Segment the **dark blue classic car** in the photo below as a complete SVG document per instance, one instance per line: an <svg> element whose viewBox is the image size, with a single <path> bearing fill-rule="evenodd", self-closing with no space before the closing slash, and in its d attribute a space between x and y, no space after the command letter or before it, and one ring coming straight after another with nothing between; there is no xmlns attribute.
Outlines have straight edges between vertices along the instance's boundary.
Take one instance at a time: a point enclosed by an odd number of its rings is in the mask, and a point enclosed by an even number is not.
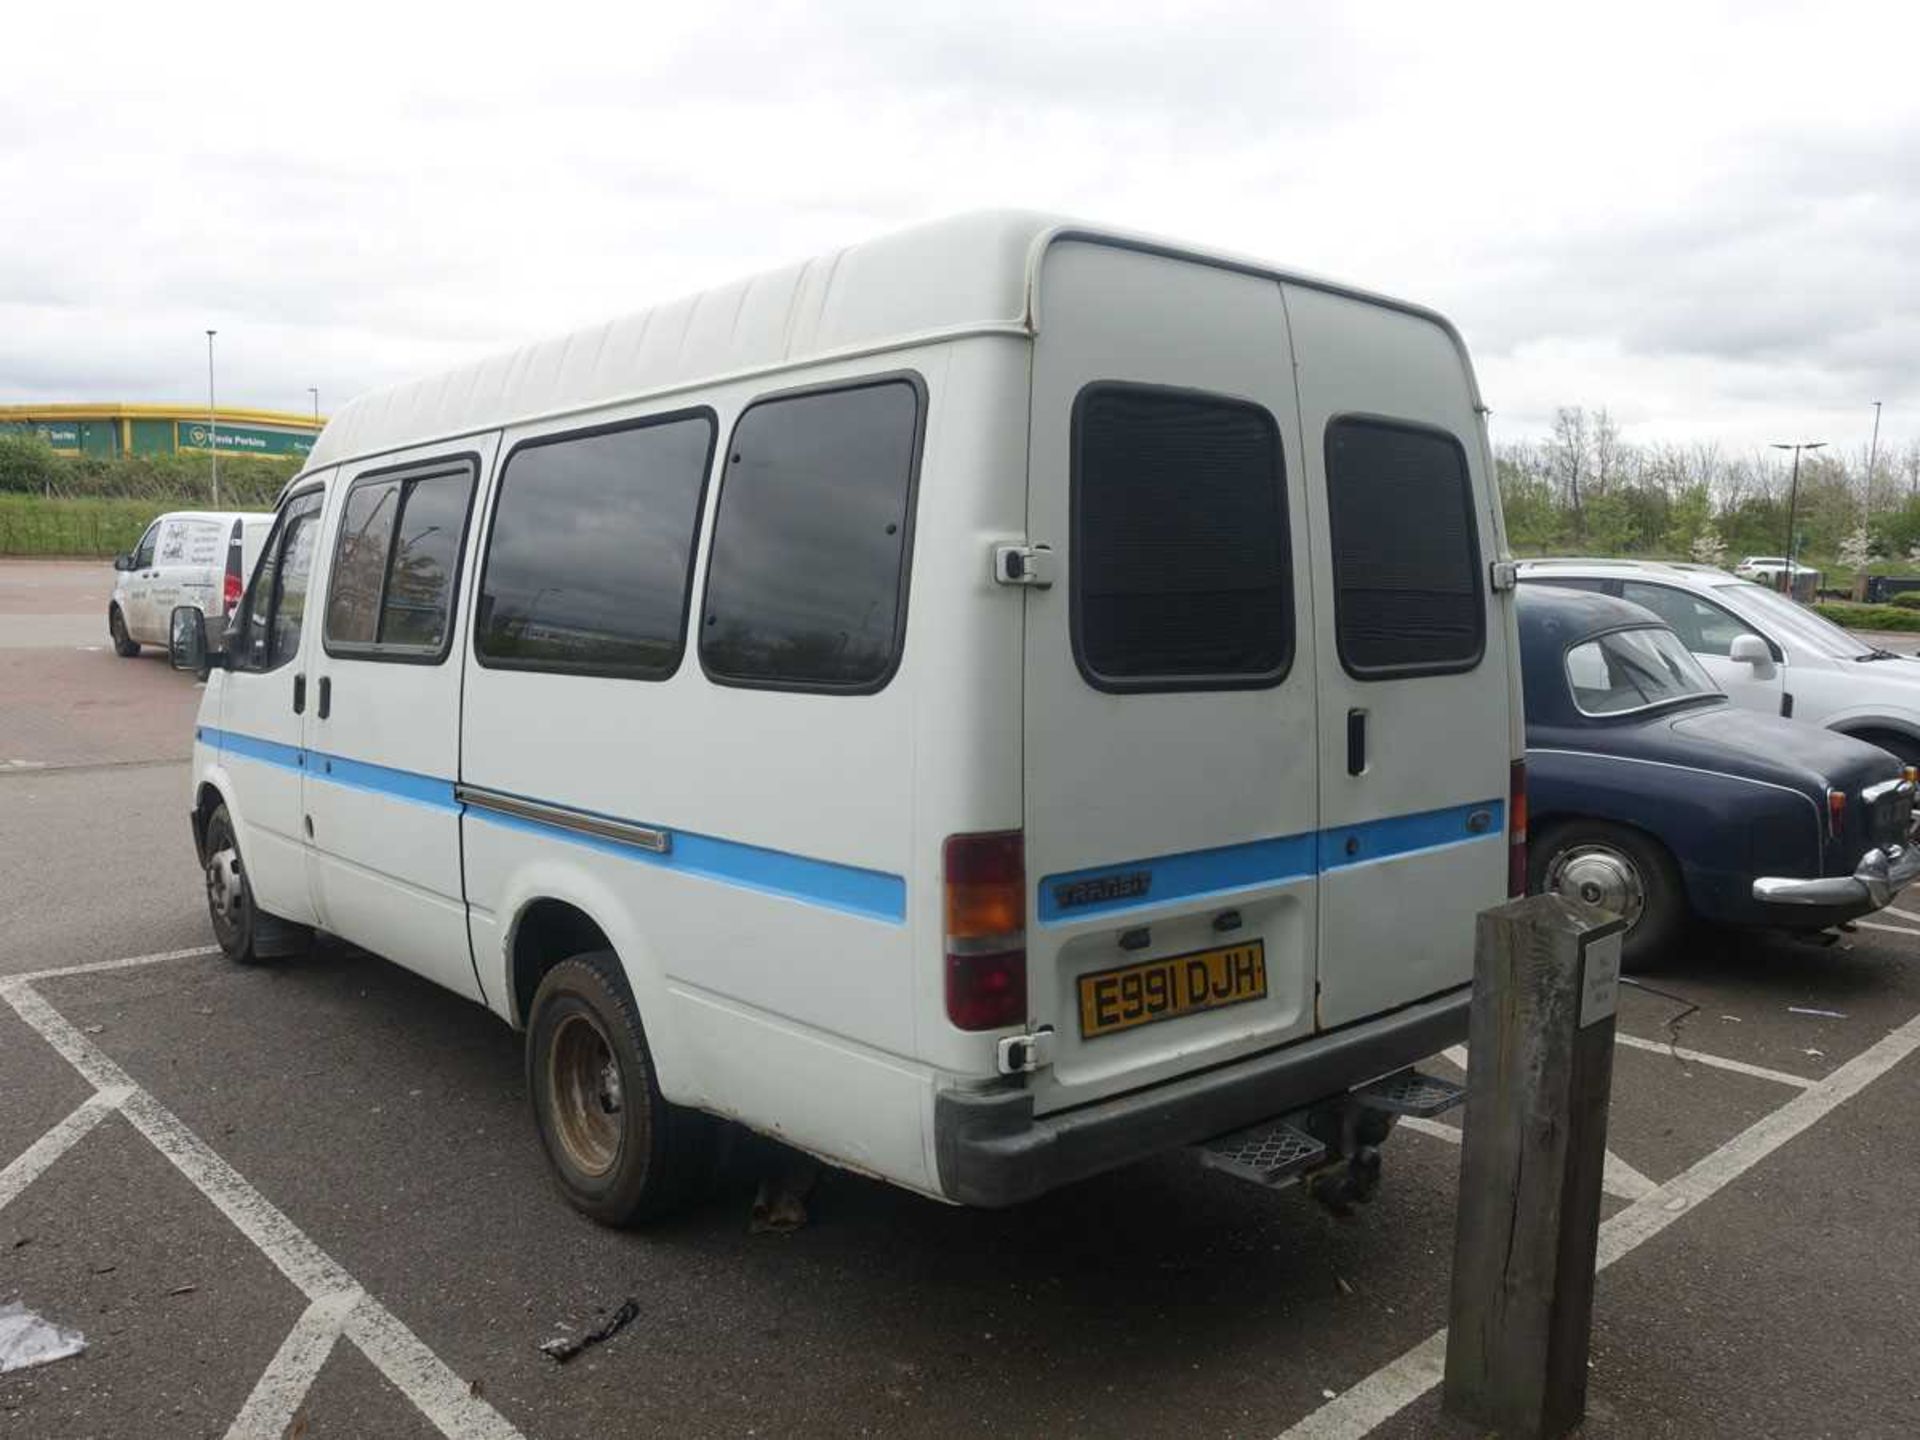
<svg viewBox="0 0 1920 1440"><path fill-rule="evenodd" d="M1920 847L1910 843L1916 775L1886 751L1828 730L1734 707L1668 626L1643 607L1608 596L1524 585L1519 592L1519 624L1527 721L1530 889L1577 896L1627 917L1626 962L1648 959L1674 939L1689 914L1722 923L1818 930L1885 906L1920 870Z"/></svg>

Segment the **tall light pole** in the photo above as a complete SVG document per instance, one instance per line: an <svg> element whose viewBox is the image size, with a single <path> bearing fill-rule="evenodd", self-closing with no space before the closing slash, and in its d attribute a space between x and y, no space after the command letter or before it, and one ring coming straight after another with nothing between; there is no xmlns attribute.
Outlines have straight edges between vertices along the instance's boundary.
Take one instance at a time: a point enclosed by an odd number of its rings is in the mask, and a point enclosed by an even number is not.
<svg viewBox="0 0 1920 1440"><path fill-rule="evenodd" d="M1823 448L1826 442L1805 442L1787 443L1773 442L1772 448L1792 450L1794 454L1790 487L1790 498L1785 555L1786 563L1784 579L1787 593L1792 594L1794 579L1795 530L1797 514L1797 479L1801 451Z"/></svg>
<svg viewBox="0 0 1920 1440"><path fill-rule="evenodd" d="M319 419L318 391L316 387L308 387L312 400L313 418L317 423Z"/></svg>
<svg viewBox="0 0 1920 1440"><path fill-rule="evenodd" d="M1882 401L1873 402L1875 414L1867 471L1866 490L1867 499L1866 506L1869 516L1871 515L1874 482L1876 470L1878 433L1880 425Z"/></svg>
<svg viewBox="0 0 1920 1440"><path fill-rule="evenodd" d="M214 338L217 332L214 328L205 331L207 337L209 389L209 417L208 434L211 469L212 506L217 510L220 503L217 462L217 422L215 404L214 363Z"/></svg>

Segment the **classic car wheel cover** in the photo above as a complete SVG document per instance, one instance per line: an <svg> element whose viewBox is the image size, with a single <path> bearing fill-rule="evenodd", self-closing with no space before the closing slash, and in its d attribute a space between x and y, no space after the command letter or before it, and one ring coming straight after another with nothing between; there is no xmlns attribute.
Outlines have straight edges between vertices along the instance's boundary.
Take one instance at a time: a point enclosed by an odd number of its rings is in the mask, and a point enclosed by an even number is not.
<svg viewBox="0 0 1920 1440"><path fill-rule="evenodd" d="M1549 867L1546 888L1550 892L1584 901L1626 918L1630 930L1639 921L1646 904L1646 886L1638 868L1627 854L1603 844L1584 844L1556 853Z"/></svg>

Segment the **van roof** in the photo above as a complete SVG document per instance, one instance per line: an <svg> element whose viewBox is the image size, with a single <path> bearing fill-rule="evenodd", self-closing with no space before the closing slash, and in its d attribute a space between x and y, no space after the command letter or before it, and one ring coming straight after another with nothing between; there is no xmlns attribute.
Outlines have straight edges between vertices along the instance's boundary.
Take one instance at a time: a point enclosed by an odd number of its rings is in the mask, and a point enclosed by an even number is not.
<svg viewBox="0 0 1920 1440"><path fill-rule="evenodd" d="M493 429L522 420L564 414L833 358L848 358L960 335L999 332L1032 335L1037 329L1035 281L1045 249L1059 240L1083 238L1215 263L1333 291L1421 316L1443 327L1465 360L1465 349L1452 325L1432 310L1269 265L1028 211L983 211L922 225L354 399L333 416L316 442L305 469Z"/></svg>
<svg viewBox="0 0 1920 1440"><path fill-rule="evenodd" d="M1518 570L1522 576L1560 569L1614 573L1677 572L1701 576L1723 576L1730 579L1736 578L1723 568L1696 562L1622 558L1541 557L1518 561Z"/></svg>

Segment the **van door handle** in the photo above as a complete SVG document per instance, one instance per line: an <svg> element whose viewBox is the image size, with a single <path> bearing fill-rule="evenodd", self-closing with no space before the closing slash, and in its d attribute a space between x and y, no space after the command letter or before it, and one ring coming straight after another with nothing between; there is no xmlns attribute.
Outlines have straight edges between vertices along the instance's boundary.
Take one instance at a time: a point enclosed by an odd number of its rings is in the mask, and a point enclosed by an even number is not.
<svg viewBox="0 0 1920 1440"><path fill-rule="evenodd" d="M330 713L331 690L330 677L322 676L319 682L317 713L319 719L324 720L328 718Z"/></svg>
<svg viewBox="0 0 1920 1440"><path fill-rule="evenodd" d="M306 699L306 676L302 674L294 677L292 709L294 713L299 714L304 711Z"/></svg>
<svg viewBox="0 0 1920 1440"><path fill-rule="evenodd" d="M1364 773L1367 761L1367 712L1363 709L1349 709L1347 720L1347 773L1353 777Z"/></svg>

